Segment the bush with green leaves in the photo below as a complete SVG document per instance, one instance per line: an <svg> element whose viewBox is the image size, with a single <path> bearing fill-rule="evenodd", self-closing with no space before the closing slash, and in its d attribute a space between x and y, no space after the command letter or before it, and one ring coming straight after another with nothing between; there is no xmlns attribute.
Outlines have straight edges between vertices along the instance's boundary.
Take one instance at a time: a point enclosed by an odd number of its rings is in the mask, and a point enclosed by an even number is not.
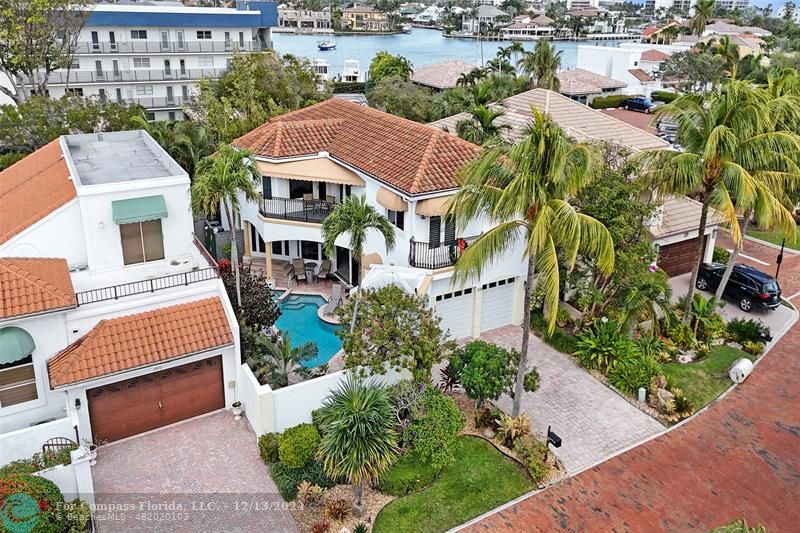
<svg viewBox="0 0 800 533"><path fill-rule="evenodd" d="M0 475L0 502L3 502L3 514L12 510L6 506L14 506L15 515L19 518L30 516L39 516L35 526L32 530L24 529L33 533L60 533L68 530L70 526L67 514L63 512L65 501L61 492L57 485L48 479L37 476L25 474ZM20 495L26 495L33 499L22 499L14 501ZM33 507L28 506L29 502Z"/></svg>
<svg viewBox="0 0 800 533"><path fill-rule="evenodd" d="M746 352L754 356L759 356L764 353L765 347L764 343L756 341L745 341L742 345L742 349Z"/></svg>
<svg viewBox="0 0 800 533"><path fill-rule="evenodd" d="M726 249L718 247L714 247L712 258L712 262L717 263L723 264L727 264L730 258L730 252Z"/></svg>
<svg viewBox="0 0 800 533"><path fill-rule="evenodd" d="M527 413L523 413L516 417L512 417L503 413L497 420L498 426L497 436L505 446L512 447L517 440L523 436L529 434L531 429L531 424L530 419Z"/></svg>
<svg viewBox="0 0 800 533"><path fill-rule="evenodd" d="M278 438L279 446L279 460L291 468L300 468L304 467L313 461L321 440L320 435L316 428L310 424L301 424L285 430Z"/></svg>
<svg viewBox="0 0 800 533"><path fill-rule="evenodd" d="M608 373L609 383L624 393L631 395L636 395L638 389L642 387L647 388L652 378L660 373L661 369L655 359L649 356L645 356L640 353L632 353L617 359L610 367Z"/></svg>
<svg viewBox="0 0 800 533"><path fill-rule="evenodd" d="M741 344L747 341L758 342L772 340L770 328L762 323L751 319L734 318L727 323L727 337L731 340Z"/></svg>
<svg viewBox="0 0 800 533"><path fill-rule="evenodd" d="M92 509L88 502L79 499L75 499L67 505L68 514L68 518L70 525L66 533L86 533L90 531L90 525Z"/></svg>
<svg viewBox="0 0 800 533"><path fill-rule="evenodd" d="M529 372L525 374L523 384L524 390L527 392L534 392L539 389L540 381L540 375L538 369L534 366Z"/></svg>
<svg viewBox="0 0 800 533"><path fill-rule="evenodd" d="M639 350L637 345L627 333L621 331L613 320L600 320L595 323L593 328L585 330L578 335L576 355L584 367L591 369L595 369L605 372L612 366L617 359L632 354L638 354Z"/></svg>
<svg viewBox="0 0 800 533"><path fill-rule="evenodd" d="M679 95L678 93L667 91L653 91L651 94L651 100L656 101L667 103L669 103L676 99Z"/></svg>
<svg viewBox="0 0 800 533"><path fill-rule="evenodd" d="M0 467L0 476L15 474L31 474L45 469L54 467L59 465L70 464L71 460L71 452L77 449L78 445L73 445L57 451L49 451L42 453L35 453L30 459L18 459Z"/></svg>
<svg viewBox="0 0 800 533"><path fill-rule="evenodd" d="M417 492L429 485L433 482L440 470L434 467L413 449L400 457L379 479L378 487L381 492L398 497Z"/></svg>
<svg viewBox="0 0 800 533"><path fill-rule="evenodd" d="M540 483L546 476L548 469L545 459L548 452L547 444L539 440L532 435L525 435L517 439L514 445L514 449L519 459L526 467L532 478L535 483Z"/></svg>
<svg viewBox="0 0 800 533"><path fill-rule="evenodd" d="M318 408L311 411L312 424L317 430L322 437L323 431L321 425L322 412L322 408Z"/></svg>
<svg viewBox="0 0 800 533"><path fill-rule="evenodd" d="M611 95L603 97L595 97L590 104L591 108L598 109L617 108L622 106L623 101L632 97L627 95Z"/></svg>
<svg viewBox="0 0 800 533"><path fill-rule="evenodd" d="M298 487L302 481L306 481L313 485L317 485L323 488L332 488L336 483L328 477L320 464L316 462L312 462L301 468L291 468L282 462L278 462L270 465L271 476L283 498L287 501L293 500L297 495Z"/></svg>
<svg viewBox="0 0 800 533"><path fill-rule="evenodd" d="M498 346L480 340L471 342L454 352L450 361L459 371L461 383L468 397L474 400L477 407L489 400L497 400L504 392L512 395L519 353L515 351L510 351Z"/></svg>
<svg viewBox="0 0 800 533"><path fill-rule="evenodd" d="M691 349L695 347L697 343L697 340L690 326L679 321L675 321L668 330L668 337L679 349L684 350Z"/></svg>
<svg viewBox="0 0 800 533"><path fill-rule="evenodd" d="M279 435L275 433L267 433L260 436L258 440L258 445L261 458L267 464L274 463L279 460Z"/></svg>
<svg viewBox="0 0 800 533"><path fill-rule="evenodd" d="M666 362L672 358L668 352L666 341L660 337L649 335L647 335L640 338L635 341L642 355L651 358L657 362Z"/></svg>
<svg viewBox="0 0 800 533"><path fill-rule="evenodd" d="M420 457L429 462L436 469L452 464L461 445L458 437L465 425L464 417L452 398L446 395L440 390L428 384L419 401L412 411L411 417L412 421L410 426L411 444Z"/></svg>

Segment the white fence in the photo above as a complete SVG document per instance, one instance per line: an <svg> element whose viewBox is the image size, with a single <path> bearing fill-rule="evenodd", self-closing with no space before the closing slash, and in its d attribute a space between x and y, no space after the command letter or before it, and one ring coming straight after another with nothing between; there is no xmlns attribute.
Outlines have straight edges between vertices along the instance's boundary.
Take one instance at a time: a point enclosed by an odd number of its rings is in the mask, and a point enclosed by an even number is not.
<svg viewBox="0 0 800 533"><path fill-rule="evenodd" d="M279 432L302 423L311 423L311 411L321 407L324 400L332 390L336 389L346 376L346 371L340 371L273 391L268 385L260 385L246 364L240 366L240 382L239 399L243 405L245 415L257 436L269 432ZM393 384L402 379L404 374L391 370L385 375L371 378L386 384Z"/></svg>
<svg viewBox="0 0 800 533"><path fill-rule="evenodd" d="M60 419L13 431L0 434L0 466L15 460L31 458L34 454L42 452L42 445L48 440L55 437L65 437L75 441L76 435L72 422L69 418L65 417Z"/></svg>
<svg viewBox="0 0 800 533"><path fill-rule="evenodd" d="M90 467L91 453L86 447L81 447L71 453L71 464L61 465L38 472L34 475L43 477L52 481L58 486L67 501L78 498L91 504L95 504L93 486L93 480Z"/></svg>

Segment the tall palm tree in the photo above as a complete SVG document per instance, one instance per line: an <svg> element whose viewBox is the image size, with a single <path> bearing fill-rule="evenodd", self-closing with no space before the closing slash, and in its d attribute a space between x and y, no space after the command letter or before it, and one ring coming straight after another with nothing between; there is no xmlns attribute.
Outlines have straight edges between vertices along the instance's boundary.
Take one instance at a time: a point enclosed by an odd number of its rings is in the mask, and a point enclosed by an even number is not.
<svg viewBox="0 0 800 533"><path fill-rule="evenodd" d="M595 219L576 211L568 201L593 179L597 157L588 145L574 143L550 117L532 108L532 120L526 136L507 152L498 148L490 150L465 168L462 174L463 186L454 196L447 214L453 216L461 229L471 220L482 216L498 224L485 233L463 252L455 266L453 284L480 276L486 266L522 242L527 263L527 279L524 291L524 312L521 354L516 377L512 416L519 414L528 354L531 312L531 295L535 275L539 275L537 285L544 289L544 310L550 333L555 326L560 284L558 248L571 270L579 253L595 258L600 271L607 275L613 270L614 252L612 239L607 229Z"/></svg>
<svg viewBox="0 0 800 533"><path fill-rule="evenodd" d="M525 51L523 44L519 41L513 41L507 48L513 56L513 64L516 72L517 65L520 63L519 62L520 57Z"/></svg>
<svg viewBox="0 0 800 533"><path fill-rule="evenodd" d="M684 95L659 109L658 115L668 117L677 124L679 141L686 151L649 151L641 156L657 191L666 194L690 195L702 203L698 234L704 236L710 207L714 208L729 227L734 243L741 245L742 236L737 217L737 208L746 210L760 202L768 204L777 226L788 232L793 223L787 211L781 207L775 192L784 191L797 177L797 164L793 160L800 149L800 137L788 131L774 131L770 108L778 115L789 112L790 104L786 99L769 103L770 99L764 90L742 81L732 81L718 90L700 94ZM693 295L703 254L704 238L698 238L683 323L689 324L691 320Z"/></svg>
<svg viewBox="0 0 800 533"><path fill-rule="evenodd" d="M715 0L697 0L694 6L695 14L689 19L689 26L693 33L698 36L702 36L708 23L712 16L715 5Z"/></svg>
<svg viewBox="0 0 800 533"><path fill-rule="evenodd" d="M387 470L398 456L397 435L390 399L387 390L378 383L367 384L349 375L347 379L325 399L320 415L320 425L324 433L317 454L327 475L333 479L344 478L351 484L355 502L354 509L357 515L361 514L362 496L365 483L377 478Z"/></svg>
<svg viewBox="0 0 800 533"><path fill-rule="evenodd" d="M500 73L502 74L506 70L511 71L512 69L510 62L512 55L512 51L510 46L508 47L499 47L496 56L498 60L500 60L499 64L500 66Z"/></svg>
<svg viewBox="0 0 800 533"><path fill-rule="evenodd" d="M552 45L546 40L538 40L533 53L526 53L519 62L519 66L523 73L527 74L530 78L532 87L544 88L554 91L558 91L560 87L560 82L557 75L561 65L561 61L562 51L556 51Z"/></svg>
<svg viewBox="0 0 800 533"><path fill-rule="evenodd" d="M239 150L230 145L221 144L216 153L200 161L191 188L191 206L194 214L204 214L208 216L217 216L221 205L227 219L228 225L234 237L231 241L231 260L236 284L237 306L241 309L241 296L240 273L238 265L238 253L236 241L240 208L240 196L246 200L253 201L257 199L256 183L261 177L257 168L250 158L250 153L245 150Z"/></svg>
<svg viewBox="0 0 800 533"><path fill-rule="evenodd" d="M723 35L719 40L713 43L710 47L710 52L714 55L721 57L725 60L728 71L731 79L735 79L740 56L739 46L732 42L729 35Z"/></svg>
<svg viewBox="0 0 800 533"><path fill-rule="evenodd" d="M475 144L483 145L489 142L498 140L503 132L510 130L509 124L495 124L496 119L504 115L505 111L501 109L495 110L484 105L480 105L471 109L469 113L469 118L459 122L456 127L456 132L459 137Z"/></svg>
<svg viewBox="0 0 800 533"><path fill-rule="evenodd" d="M318 348L315 342L309 342L296 346L292 346L290 334L284 330L280 334L279 340L268 345L265 355L266 362L269 368L268 377L271 387L276 388L288 386L290 374L294 373L304 376L308 375L310 371L303 365L318 355Z"/></svg>

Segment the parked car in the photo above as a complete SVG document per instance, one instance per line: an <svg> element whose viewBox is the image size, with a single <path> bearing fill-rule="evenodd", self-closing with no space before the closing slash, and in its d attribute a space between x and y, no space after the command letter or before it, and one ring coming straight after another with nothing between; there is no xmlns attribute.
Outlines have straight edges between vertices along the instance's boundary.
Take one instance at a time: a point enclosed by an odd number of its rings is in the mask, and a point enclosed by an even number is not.
<svg viewBox="0 0 800 533"><path fill-rule="evenodd" d="M748 312L754 309L774 309L781 305L781 289L775 278L748 265L737 263L732 270L730 278L724 290L723 297L736 302L741 310ZM725 271L726 265L718 263L704 263L699 270L696 286L699 290L716 291L721 281Z"/></svg>
<svg viewBox="0 0 800 533"><path fill-rule="evenodd" d="M654 111L656 106L653 103L649 98L641 97L634 97L625 99L622 103L622 107L627 110L632 110L646 113L650 113Z"/></svg>

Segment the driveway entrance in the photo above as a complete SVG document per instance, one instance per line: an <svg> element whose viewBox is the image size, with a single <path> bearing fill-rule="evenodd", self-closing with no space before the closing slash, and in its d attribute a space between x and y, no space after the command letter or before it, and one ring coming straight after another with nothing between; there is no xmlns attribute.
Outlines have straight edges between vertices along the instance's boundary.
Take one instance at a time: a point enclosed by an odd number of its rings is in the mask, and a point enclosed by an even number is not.
<svg viewBox="0 0 800 533"><path fill-rule="evenodd" d="M98 509L96 516L100 532L157 531L184 532L208 531L225 532L268 531L294 532L299 530L289 510L289 504L284 502L259 455L255 436L245 419L234 421L231 412L220 411L100 447L92 472Z"/></svg>

